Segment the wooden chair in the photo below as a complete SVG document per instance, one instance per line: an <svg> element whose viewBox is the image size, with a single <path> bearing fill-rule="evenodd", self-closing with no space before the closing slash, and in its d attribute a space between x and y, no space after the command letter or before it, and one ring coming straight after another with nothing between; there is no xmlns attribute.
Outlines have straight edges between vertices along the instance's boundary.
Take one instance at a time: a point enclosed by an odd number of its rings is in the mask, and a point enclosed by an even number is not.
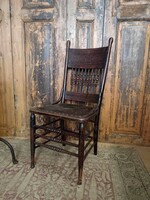
<svg viewBox="0 0 150 200"><path fill-rule="evenodd" d="M34 107L30 109L30 132L31 154L31 168L34 168L35 164L35 149L41 146L55 151L64 153L69 154L78 158L78 184L82 184L83 163L89 152L94 146L94 154L97 155L98 130L100 110L101 106L103 93L106 79L107 72L113 39L109 38L108 46L99 48L80 49L70 48L70 41L67 41L66 46L66 58L65 63L64 78L61 95L58 101L52 104L44 106L38 107ZM45 118L42 124L38 124L37 116L44 116ZM72 146L73 151L68 150L66 145ZM70 127L69 121L75 124L74 128ZM58 142L59 143L63 144L58 146Z"/></svg>

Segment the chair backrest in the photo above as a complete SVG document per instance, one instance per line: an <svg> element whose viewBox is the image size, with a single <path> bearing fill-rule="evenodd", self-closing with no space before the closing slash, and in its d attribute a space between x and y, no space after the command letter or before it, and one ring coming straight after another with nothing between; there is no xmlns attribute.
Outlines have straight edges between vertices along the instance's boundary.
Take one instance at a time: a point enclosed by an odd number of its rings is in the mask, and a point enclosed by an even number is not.
<svg viewBox="0 0 150 200"><path fill-rule="evenodd" d="M109 61L112 43L114 39L110 38L108 44L108 46L99 48L95 48L81 49L70 48L70 41L67 41L66 46L66 57L65 64L64 81L63 85L62 102L67 101L75 102L94 103L100 105L102 97L106 79L107 72Z"/></svg>

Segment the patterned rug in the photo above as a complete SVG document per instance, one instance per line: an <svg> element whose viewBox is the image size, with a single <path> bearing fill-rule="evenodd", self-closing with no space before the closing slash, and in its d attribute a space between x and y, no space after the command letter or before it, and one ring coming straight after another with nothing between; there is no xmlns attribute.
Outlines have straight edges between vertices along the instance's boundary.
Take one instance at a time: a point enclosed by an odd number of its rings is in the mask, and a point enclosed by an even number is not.
<svg viewBox="0 0 150 200"><path fill-rule="evenodd" d="M14 148L16 156L19 162L15 165L12 164L10 152L4 144L0 142L0 200L78 200L150 200L150 175L145 168L138 154L134 148L127 148L113 145L99 144L98 155L94 156L92 151L86 159L84 165L83 184L80 186L77 185L77 158L42 148L36 150L36 166L34 169L30 169L30 150L29 141L25 140L9 140Z"/></svg>

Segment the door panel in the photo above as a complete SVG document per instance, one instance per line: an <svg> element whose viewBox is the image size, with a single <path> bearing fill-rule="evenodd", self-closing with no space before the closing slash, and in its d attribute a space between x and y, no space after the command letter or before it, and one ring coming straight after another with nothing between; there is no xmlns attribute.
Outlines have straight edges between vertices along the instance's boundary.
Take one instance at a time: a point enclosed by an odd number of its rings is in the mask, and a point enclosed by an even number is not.
<svg viewBox="0 0 150 200"><path fill-rule="evenodd" d="M54 41L54 29L52 24L47 22L35 22L33 23L25 23L26 43L26 55L27 73L29 76L28 87L29 97L31 98L29 101L29 105L34 106L32 105L39 106L39 104L42 104L49 103L52 101L54 92L52 87L50 87L53 81L53 74L54 58L53 45L52 41Z"/></svg>
<svg viewBox="0 0 150 200"><path fill-rule="evenodd" d="M23 3L24 7L29 8L35 8L33 9L38 8L40 7L41 8L48 8L52 7L53 9L54 5L54 0L23 0Z"/></svg>
<svg viewBox="0 0 150 200"><path fill-rule="evenodd" d="M147 26L142 23L133 22L135 23L123 23L119 24L119 28L118 32L121 34L118 37L117 55L116 72L116 76L115 74L116 79L115 84L114 109L113 126L114 124L113 131L124 131L127 133L140 134L141 118L143 101L144 89L145 85L143 84L145 81L145 75L147 66L144 64L144 60L146 37Z"/></svg>
<svg viewBox="0 0 150 200"><path fill-rule="evenodd" d="M65 4L64 6L65 1L61 3L56 1L48 1L39 1L35 3L30 1L26 1L22 10L22 19L24 22L25 45L26 61L26 72L27 94L27 112L31 106L38 106L47 104L53 102L57 98L60 91L60 88L63 71L64 63L64 59L66 36L64 31L66 19ZM61 78L58 81L58 75ZM27 117L29 118L29 111ZM62 65L62 68L58 67Z"/></svg>
<svg viewBox="0 0 150 200"><path fill-rule="evenodd" d="M0 1L0 52L0 99L1 103L0 110L0 135L14 135L15 122L14 105L13 81L12 60L12 50L10 24L10 20L9 1L7 0L5 1Z"/></svg>
<svg viewBox="0 0 150 200"><path fill-rule="evenodd" d="M147 82L148 70L148 66L149 38L150 34L149 23L150 6L149 2L142 3L142 4L138 1L120 1L116 12L117 22L116 20L117 29L116 56L113 93L114 93L112 100L112 105L111 125L109 137L109 141L126 143L127 142L131 143L136 143L141 144L150 142L150 136L147 131L150 130L149 115L149 99L146 88ZM148 136L144 136L145 133Z"/></svg>
<svg viewBox="0 0 150 200"><path fill-rule="evenodd" d="M67 36L71 41L72 47L80 47L84 48L89 47L87 48L94 47L98 47L102 45L103 30L104 14L104 1L102 0L74 0L69 0L67 6Z"/></svg>

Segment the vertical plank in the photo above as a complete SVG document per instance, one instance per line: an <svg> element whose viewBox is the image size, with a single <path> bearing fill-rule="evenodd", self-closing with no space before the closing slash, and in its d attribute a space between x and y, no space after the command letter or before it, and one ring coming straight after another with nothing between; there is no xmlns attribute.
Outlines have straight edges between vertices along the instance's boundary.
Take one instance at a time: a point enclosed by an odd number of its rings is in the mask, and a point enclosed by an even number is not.
<svg viewBox="0 0 150 200"><path fill-rule="evenodd" d="M104 18L103 37L103 42L102 40L103 46L109 45L108 44L108 39L111 37L113 37L113 42L110 59L105 87L102 104L101 114L100 121L100 131L99 129L100 137L100 141L107 141L109 137L110 131L111 133L111 121L113 110L112 100L113 100L114 79L115 65L114 66L115 59L115 55L116 35L116 30L117 20L115 14L117 5L116 4L116 0L110 1L111 0L106 0L105 3L105 13Z"/></svg>
<svg viewBox="0 0 150 200"><path fill-rule="evenodd" d="M59 1L61 0L55 0L54 15L54 23L55 37L55 41L53 41L54 43L55 51L54 60L55 58L54 65L55 65L53 73L54 73L54 85L55 95L54 100L58 99L59 96L61 91L63 79L65 63L66 47L66 40L68 39L66 34L67 34L66 26L67 22L67 0Z"/></svg>
<svg viewBox="0 0 150 200"><path fill-rule="evenodd" d="M142 121L141 126L141 134L143 138L144 142L144 144L150 144L150 113L150 25L148 25L148 27L146 37L146 46L145 51L146 51L145 55L145 59L144 60L147 67L145 78L146 81L145 82L144 99L143 104Z"/></svg>
<svg viewBox="0 0 150 200"><path fill-rule="evenodd" d="M15 131L15 125L14 104L14 92L13 77L12 58L11 33L10 26L11 28L10 19L10 5L8 0L4 1L0 1L0 10L1 8L0 17L0 99L1 103L0 110L0 135L14 135Z"/></svg>
<svg viewBox="0 0 150 200"><path fill-rule="evenodd" d="M14 90L15 100L14 104L15 110L15 116L16 126L15 124L16 130L16 136L20 136L24 137L27 136L26 128L27 122L27 110L26 85L26 77L25 58L24 35L23 22L21 18L21 9L23 5L23 1L16 1L10 0L11 6L11 20L12 48L13 64L14 84Z"/></svg>

